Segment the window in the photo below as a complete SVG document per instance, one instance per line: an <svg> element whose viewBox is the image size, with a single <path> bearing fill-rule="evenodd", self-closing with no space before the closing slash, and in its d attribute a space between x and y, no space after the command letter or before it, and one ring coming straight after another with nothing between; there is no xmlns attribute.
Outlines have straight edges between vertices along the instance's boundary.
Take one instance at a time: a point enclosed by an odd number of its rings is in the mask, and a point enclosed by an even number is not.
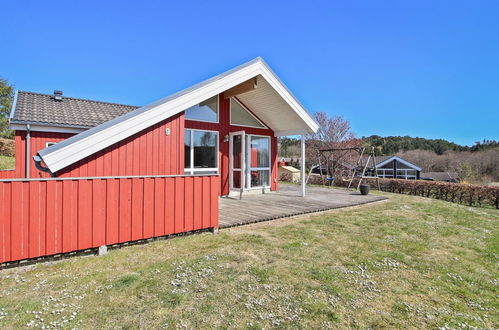
<svg viewBox="0 0 499 330"><path fill-rule="evenodd" d="M185 112L185 118L189 120L201 121L210 122L218 122L218 95L189 108Z"/></svg>
<svg viewBox="0 0 499 330"><path fill-rule="evenodd" d="M185 171L192 173L197 171L202 172L217 173L218 169L218 132L186 129L185 131L184 144L185 158L184 156L185 164Z"/></svg>
<svg viewBox="0 0 499 330"><path fill-rule="evenodd" d="M266 187L270 186L270 138L263 136L258 136L250 135L250 156L249 154L250 161L250 187Z"/></svg>
<svg viewBox="0 0 499 330"><path fill-rule="evenodd" d="M267 128L256 118L241 104L235 99L231 97L230 104L230 121L231 125L242 126L254 127L259 128Z"/></svg>

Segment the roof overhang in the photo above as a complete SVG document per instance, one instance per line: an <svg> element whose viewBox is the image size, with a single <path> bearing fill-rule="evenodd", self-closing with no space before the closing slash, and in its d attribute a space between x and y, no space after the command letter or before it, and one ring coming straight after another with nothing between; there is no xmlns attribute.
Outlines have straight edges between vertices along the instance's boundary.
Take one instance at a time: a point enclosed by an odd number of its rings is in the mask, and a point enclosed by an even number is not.
<svg viewBox="0 0 499 330"><path fill-rule="evenodd" d="M118 142L183 111L188 108L238 85L248 80L257 77L258 86L255 90L239 95L238 98L244 103L273 130L277 136L305 134L318 131L318 125L312 117L260 57L251 61L219 75L172 95L135 110L85 131L45 149L38 152L45 165L54 173L78 161Z"/></svg>

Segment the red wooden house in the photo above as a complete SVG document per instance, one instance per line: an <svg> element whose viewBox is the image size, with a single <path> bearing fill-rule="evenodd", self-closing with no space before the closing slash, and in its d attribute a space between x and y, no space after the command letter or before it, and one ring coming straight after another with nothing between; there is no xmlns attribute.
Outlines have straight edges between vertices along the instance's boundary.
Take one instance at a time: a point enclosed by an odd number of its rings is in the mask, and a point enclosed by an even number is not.
<svg viewBox="0 0 499 330"><path fill-rule="evenodd" d="M10 182L41 182L39 190L45 193L43 210L36 212L37 222L49 220L48 214L55 207L49 189L51 180L68 180L75 177L81 180L140 179L136 187L125 182L123 190L131 194L123 197L124 204L133 201L129 214L121 210L121 204L104 205L113 191L107 186L105 202L100 206L99 188L78 191L76 209L86 204L85 194L92 194L93 215L89 218L109 220L109 211L100 211L104 207L120 207L120 215L133 223L135 215L144 219L149 216L156 219L157 215L148 213L149 199L162 208L170 196L175 195L174 216L182 225L173 225L170 232L163 230L146 232L146 224L141 225L142 234L121 236L111 241L123 241L218 226L212 215L207 225L196 217L204 218L204 214L196 214L196 205L203 205L202 195L218 191L218 195L229 195L233 193L272 191L278 188L277 136L302 135L318 130L318 125L309 114L260 57L177 93L142 107L131 106L66 97L57 91L50 95L19 91L16 95L10 122L11 128L15 130L16 165L14 170L0 172L0 179L19 179ZM162 188L159 203L155 184L146 199L147 180L165 176L183 179L182 183L174 183L170 191ZM9 209L11 228L18 216L12 215L15 210L14 187L4 188L3 194L12 201L0 207L0 211ZM72 209L64 206L59 218L74 216L78 221L88 217L84 210L71 216ZM215 189L205 187L204 176L217 177L208 183L217 183ZM67 251L96 246L102 242L72 247ZM191 186L189 177L197 177L201 188L197 191L195 178ZM191 226L185 218L188 214L198 226ZM66 193L62 193L60 199L67 198L66 204L73 205ZM141 205L134 214L133 198ZM23 257L8 257L4 255L3 260L17 260ZM30 219L34 215L31 211L23 213ZM39 251L33 255L46 255L50 252ZM177 201L182 207L182 212L177 212ZM0 263L3 244L0 240ZM109 244L107 237L103 242Z"/></svg>
<svg viewBox="0 0 499 330"><path fill-rule="evenodd" d="M277 189L277 136L303 134L317 129L317 124L261 59L259 58L192 87L143 107L140 107L64 97L60 91L50 95L18 91L11 116L11 129L16 130L16 170L0 172L2 178L83 177L198 174L203 173L215 173L221 175L219 195L226 195L233 191L248 190ZM37 167L33 157L39 160Z"/></svg>

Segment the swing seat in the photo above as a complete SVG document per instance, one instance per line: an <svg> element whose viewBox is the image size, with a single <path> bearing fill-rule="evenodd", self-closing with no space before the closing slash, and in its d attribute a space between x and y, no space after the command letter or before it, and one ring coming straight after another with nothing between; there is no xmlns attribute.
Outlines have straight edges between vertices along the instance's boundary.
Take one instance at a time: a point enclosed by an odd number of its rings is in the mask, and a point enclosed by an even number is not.
<svg viewBox="0 0 499 330"><path fill-rule="evenodd" d="M327 185L331 185L329 186L333 185L335 178L333 177L327 177L326 179Z"/></svg>

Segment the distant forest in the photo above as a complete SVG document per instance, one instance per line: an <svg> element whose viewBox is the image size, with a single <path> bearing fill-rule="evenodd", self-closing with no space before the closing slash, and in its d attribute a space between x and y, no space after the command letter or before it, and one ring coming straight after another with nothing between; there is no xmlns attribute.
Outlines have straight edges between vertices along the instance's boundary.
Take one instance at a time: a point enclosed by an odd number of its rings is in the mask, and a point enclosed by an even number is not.
<svg viewBox="0 0 499 330"><path fill-rule="evenodd" d="M499 141L491 140L484 140L480 142L476 142L472 147L464 146L442 139L430 139L415 137L417 138L406 136L394 136L382 137L377 135L373 135L368 137L362 137L363 142L367 145L374 146L378 155L391 155L402 151L417 150L423 150L432 151L439 155L443 154L447 151L467 151L472 152L483 151L499 147Z"/></svg>
<svg viewBox="0 0 499 330"><path fill-rule="evenodd" d="M484 140L480 142L476 142L473 146L463 146L441 139L431 139L393 136L383 137L374 135L369 137L364 137L355 141L366 146L375 146L377 155L397 155L423 168L423 172L452 172L457 173L458 177L464 182L480 184L499 184L499 141L489 140ZM300 150L299 140L290 138L281 138L279 154L282 157L299 158Z"/></svg>
<svg viewBox="0 0 499 330"><path fill-rule="evenodd" d="M421 150L432 151L439 155L441 155L448 151L462 152L466 151L471 152L485 151L499 147L499 141L491 140L484 140L476 143L472 146L464 146L442 139L429 139L417 137L401 136L393 136L383 137L376 135L361 138L362 143L368 146L375 146L377 155L392 155L400 152L414 150ZM299 155L299 140L291 138L285 137L280 139L280 156L290 157Z"/></svg>

